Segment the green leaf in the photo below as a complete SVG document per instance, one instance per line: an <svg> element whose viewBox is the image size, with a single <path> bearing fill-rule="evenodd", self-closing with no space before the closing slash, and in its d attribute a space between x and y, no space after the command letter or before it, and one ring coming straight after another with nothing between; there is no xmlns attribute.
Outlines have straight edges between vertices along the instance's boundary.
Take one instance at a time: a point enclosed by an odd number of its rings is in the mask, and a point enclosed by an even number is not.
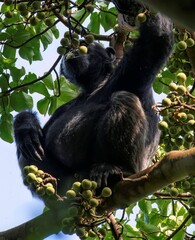
<svg viewBox="0 0 195 240"><path fill-rule="evenodd" d="M182 216L184 219L184 217L187 213L185 208L180 206L178 208L177 216Z"/></svg>
<svg viewBox="0 0 195 240"><path fill-rule="evenodd" d="M153 84L153 90L158 94L160 94L164 92L165 85L164 85L159 81L160 79L161 78L157 77Z"/></svg>
<svg viewBox="0 0 195 240"><path fill-rule="evenodd" d="M43 95L47 97L51 96L50 95L44 83L42 82L38 82L34 83L29 87L30 93L35 93L35 92Z"/></svg>
<svg viewBox="0 0 195 240"><path fill-rule="evenodd" d="M51 44L53 40L53 35L56 36L58 36L59 33L56 33L59 31L54 29L56 28L55 26L51 28L54 30L49 29L47 32L43 33L41 32L45 31L45 26L44 21L41 21L36 27L36 34L40 34L41 33L40 37L39 38L39 39L43 46L44 50L46 50L49 44Z"/></svg>
<svg viewBox="0 0 195 240"><path fill-rule="evenodd" d="M53 114L57 107L57 97L53 96L50 98L51 101L48 112L49 115Z"/></svg>
<svg viewBox="0 0 195 240"><path fill-rule="evenodd" d="M83 0L78 0L76 1L78 4L82 4L83 2Z"/></svg>
<svg viewBox="0 0 195 240"><path fill-rule="evenodd" d="M41 114L46 115L50 102L50 98L45 97L45 98L42 99L37 102L37 108Z"/></svg>
<svg viewBox="0 0 195 240"><path fill-rule="evenodd" d="M15 32L15 33L12 37L14 41L16 46L22 44L28 40L33 37L33 36L29 30L25 28L26 29L22 28L22 29L18 27L17 32Z"/></svg>
<svg viewBox="0 0 195 240"><path fill-rule="evenodd" d="M4 113L5 112L5 108L6 110L9 106L9 101L10 103L9 98L11 97L7 96L3 96L5 97L0 97L0 113Z"/></svg>
<svg viewBox="0 0 195 240"><path fill-rule="evenodd" d="M84 8L83 8L79 10L78 10L71 14L72 17L78 20L81 18L82 18L82 17L85 13L86 12Z"/></svg>
<svg viewBox="0 0 195 240"><path fill-rule="evenodd" d="M0 41L4 41L8 39L9 39L10 36L11 35L6 32L0 32Z"/></svg>
<svg viewBox="0 0 195 240"><path fill-rule="evenodd" d="M33 61L39 61L43 60L43 58L39 49L37 49L35 50L34 48L34 52Z"/></svg>
<svg viewBox="0 0 195 240"><path fill-rule="evenodd" d="M86 19L89 15L89 13L84 10L86 9L82 8L83 9L79 10L72 14L72 17L79 21L80 24L82 24Z"/></svg>
<svg viewBox="0 0 195 240"><path fill-rule="evenodd" d="M14 58L4 58L0 59L0 61L3 67L3 69L9 69L10 67L15 65L16 59Z"/></svg>
<svg viewBox="0 0 195 240"><path fill-rule="evenodd" d="M160 213L162 216L166 216L168 213L169 204L171 203L171 200L168 200L164 201L164 199L158 199L156 202L157 206L158 204L158 208L160 212Z"/></svg>
<svg viewBox="0 0 195 240"><path fill-rule="evenodd" d="M4 25L5 23L4 28L5 26L6 25L10 25L14 24L19 21L19 15L18 14L14 12L10 9L11 10L13 14L12 18L4 18L3 22L4 20Z"/></svg>
<svg viewBox="0 0 195 240"><path fill-rule="evenodd" d="M25 27L21 24L22 25L17 25L13 27L7 28L6 31L9 35L9 39L8 37L7 39L12 46L16 46L16 47L20 45L25 45L25 42L34 36L34 32L27 26L24 28Z"/></svg>
<svg viewBox="0 0 195 240"><path fill-rule="evenodd" d="M129 218L129 215L133 213L133 209L136 205L136 203L134 203L130 205L126 210L126 212Z"/></svg>
<svg viewBox="0 0 195 240"><path fill-rule="evenodd" d="M38 61L43 60L40 50L40 40L36 39L35 38L32 42L31 40L31 45L34 51L33 61Z"/></svg>
<svg viewBox="0 0 195 240"><path fill-rule="evenodd" d="M33 40L29 42L23 46L19 49L19 53L22 58L28 60L30 64L32 63L32 61L41 60L42 60L42 56L40 52L40 44L39 40L35 39L33 39Z"/></svg>
<svg viewBox="0 0 195 240"><path fill-rule="evenodd" d="M159 210L155 208L153 208L149 216L149 220L150 224L157 226L159 223L160 222L165 218L163 216L159 214Z"/></svg>
<svg viewBox="0 0 195 240"><path fill-rule="evenodd" d="M29 61L30 65L31 64L33 60L34 52L32 48L30 47L22 46L19 50L19 54L21 57L22 58Z"/></svg>
<svg viewBox="0 0 195 240"><path fill-rule="evenodd" d="M60 93L61 93L59 99L61 101L65 103L71 100L77 96L79 91L77 87L73 84L69 82L63 78L61 78L61 82ZM56 90L57 88L57 81L55 81L54 83L55 85Z"/></svg>
<svg viewBox="0 0 195 240"><path fill-rule="evenodd" d="M105 12L101 11L100 14L101 24L103 27L105 31L105 32L113 28L116 24L116 20L117 20L116 16L115 16L112 14L108 12ZM108 10L111 11L111 10L112 9Z"/></svg>
<svg viewBox="0 0 195 240"><path fill-rule="evenodd" d="M191 86L192 87L194 83L194 78L189 76L188 76L186 82L186 86Z"/></svg>
<svg viewBox="0 0 195 240"><path fill-rule="evenodd" d="M152 210L152 207L151 202L144 199L143 199L138 202L138 206L139 206L142 212L148 215L149 215Z"/></svg>
<svg viewBox="0 0 195 240"><path fill-rule="evenodd" d="M172 79L171 78L163 77L162 80L162 82L168 85L172 82Z"/></svg>
<svg viewBox="0 0 195 240"><path fill-rule="evenodd" d="M9 78L9 74L7 75L1 75L0 78L0 89L1 87L2 91L6 91L8 88L8 82L6 78L10 79Z"/></svg>
<svg viewBox="0 0 195 240"><path fill-rule="evenodd" d="M20 92L13 92L10 96L10 104L15 111L19 112L26 109L32 109L33 105L33 100L31 96L22 91L18 91Z"/></svg>
<svg viewBox="0 0 195 240"><path fill-rule="evenodd" d="M172 240L185 239L186 234L184 230L185 229L182 229L178 232L177 233L172 239Z"/></svg>
<svg viewBox="0 0 195 240"><path fill-rule="evenodd" d="M0 123L0 136L3 140L8 142L11 143L13 142L13 135L12 130L13 120L13 116L10 114L4 114L1 116Z"/></svg>
<svg viewBox="0 0 195 240"><path fill-rule="evenodd" d="M101 9L103 9L107 10L108 6L108 3L103 1L100 1L99 4L98 4Z"/></svg>
<svg viewBox="0 0 195 240"><path fill-rule="evenodd" d="M69 101L70 100L64 101L60 99L59 98L58 96L57 101L56 110L58 108Z"/></svg>
<svg viewBox="0 0 195 240"><path fill-rule="evenodd" d="M160 230L157 226L147 223L146 222L139 219L138 218L136 227L139 228L143 231L149 235L150 235L150 239L154 239L152 236L152 235L156 237L157 234L160 233Z"/></svg>
<svg viewBox="0 0 195 240"><path fill-rule="evenodd" d="M58 39L60 35L58 28L55 26L54 25L51 29L52 32L55 38Z"/></svg>
<svg viewBox="0 0 195 240"><path fill-rule="evenodd" d="M18 82L25 73L25 68L23 67L20 69L19 69L15 67L11 67L10 69L10 73L12 77L13 81Z"/></svg>
<svg viewBox="0 0 195 240"><path fill-rule="evenodd" d="M170 229L177 227L177 219L175 215L169 215L169 218L166 219L166 225L169 226Z"/></svg>
<svg viewBox="0 0 195 240"><path fill-rule="evenodd" d="M7 58L15 58L16 54L16 49L9 46L5 44L3 48L3 55Z"/></svg>
<svg viewBox="0 0 195 240"><path fill-rule="evenodd" d="M128 236L140 236L141 238L141 234L140 231L136 228L130 225L126 224L125 223L124 229L126 234L128 234Z"/></svg>
<svg viewBox="0 0 195 240"><path fill-rule="evenodd" d="M161 73L162 77L170 78L171 79L175 79L175 74L170 72L169 70L166 70Z"/></svg>
<svg viewBox="0 0 195 240"><path fill-rule="evenodd" d="M8 6L4 4L2 4L1 7L1 13L4 13L8 11L9 9L10 11L10 6Z"/></svg>
<svg viewBox="0 0 195 240"><path fill-rule="evenodd" d="M93 33L99 34L100 28L100 17L99 13L95 12L93 13L92 13L90 18L90 22L88 26L89 31Z"/></svg>
<svg viewBox="0 0 195 240"><path fill-rule="evenodd" d="M52 43L53 39L53 36L51 30L48 30L47 32L41 35L41 41L43 45L45 51L47 49L48 45Z"/></svg>
<svg viewBox="0 0 195 240"><path fill-rule="evenodd" d="M25 74L24 81L23 79L22 84L29 83L37 79L37 78L36 74L29 72L26 76Z"/></svg>
<svg viewBox="0 0 195 240"><path fill-rule="evenodd" d="M54 88L53 79L51 74L48 75L48 76L43 79L44 84L45 84L48 89L53 90ZM44 74L46 74L45 72Z"/></svg>

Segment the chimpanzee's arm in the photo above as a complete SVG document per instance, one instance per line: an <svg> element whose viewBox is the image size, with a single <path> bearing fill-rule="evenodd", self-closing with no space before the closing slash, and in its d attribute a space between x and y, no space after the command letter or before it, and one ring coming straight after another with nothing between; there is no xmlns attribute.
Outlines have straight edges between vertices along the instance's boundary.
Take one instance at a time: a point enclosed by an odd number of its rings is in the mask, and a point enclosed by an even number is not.
<svg viewBox="0 0 195 240"><path fill-rule="evenodd" d="M140 35L137 40L134 44L132 48L126 53L119 66L114 74L115 81L114 88L121 90L126 90L132 92L141 96L145 94L150 87L155 78L156 75L162 67L166 61L170 54L173 46L173 39L172 24L170 20L164 16L158 13L153 15L154 14L147 15L147 20L140 25ZM136 2L132 0L132 4Z"/></svg>

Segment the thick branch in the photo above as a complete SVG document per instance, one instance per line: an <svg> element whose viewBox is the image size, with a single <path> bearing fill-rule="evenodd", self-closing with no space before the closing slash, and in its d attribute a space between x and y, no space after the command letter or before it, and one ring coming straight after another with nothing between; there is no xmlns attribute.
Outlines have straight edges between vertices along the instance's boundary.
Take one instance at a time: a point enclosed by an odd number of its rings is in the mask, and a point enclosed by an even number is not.
<svg viewBox="0 0 195 240"><path fill-rule="evenodd" d="M169 153L159 162L155 164L151 167L137 174L125 179L117 184L113 190L113 195L105 204L101 210L102 211L106 210L111 211L115 210L115 209L127 207L127 206L168 185L173 182L178 181L188 176L195 176L195 148L191 148L193 149L182 151L173 151Z"/></svg>
<svg viewBox="0 0 195 240"><path fill-rule="evenodd" d="M171 0L173 1L167 0L139 0L149 6L162 12L168 16L176 21L176 23L180 23L179 24L184 26L189 29L194 30L195 30L195 4L193 0L189 1L179 0Z"/></svg>

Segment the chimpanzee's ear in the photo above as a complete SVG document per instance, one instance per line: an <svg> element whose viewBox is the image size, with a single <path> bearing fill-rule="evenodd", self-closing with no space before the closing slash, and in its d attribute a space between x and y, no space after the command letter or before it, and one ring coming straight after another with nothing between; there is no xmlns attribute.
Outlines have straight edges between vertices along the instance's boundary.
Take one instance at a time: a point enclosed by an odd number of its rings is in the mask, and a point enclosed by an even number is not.
<svg viewBox="0 0 195 240"><path fill-rule="evenodd" d="M111 61L114 61L116 58L115 54L115 50L111 47L107 47L106 50L108 56Z"/></svg>

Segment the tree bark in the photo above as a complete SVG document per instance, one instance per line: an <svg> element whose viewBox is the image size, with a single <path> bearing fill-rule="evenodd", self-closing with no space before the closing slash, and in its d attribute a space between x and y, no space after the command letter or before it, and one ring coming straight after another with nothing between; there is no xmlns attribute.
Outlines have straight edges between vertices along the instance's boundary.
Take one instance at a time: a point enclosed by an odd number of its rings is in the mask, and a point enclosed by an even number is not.
<svg viewBox="0 0 195 240"><path fill-rule="evenodd" d="M112 211L120 208L124 208L137 201L143 198L168 185L173 182L178 181L188 176L195 176L195 148L190 149L182 151L172 151L166 155L163 159L152 166L136 174L124 179L124 180L117 183L113 190L113 194L105 203L101 208L101 211Z"/></svg>

